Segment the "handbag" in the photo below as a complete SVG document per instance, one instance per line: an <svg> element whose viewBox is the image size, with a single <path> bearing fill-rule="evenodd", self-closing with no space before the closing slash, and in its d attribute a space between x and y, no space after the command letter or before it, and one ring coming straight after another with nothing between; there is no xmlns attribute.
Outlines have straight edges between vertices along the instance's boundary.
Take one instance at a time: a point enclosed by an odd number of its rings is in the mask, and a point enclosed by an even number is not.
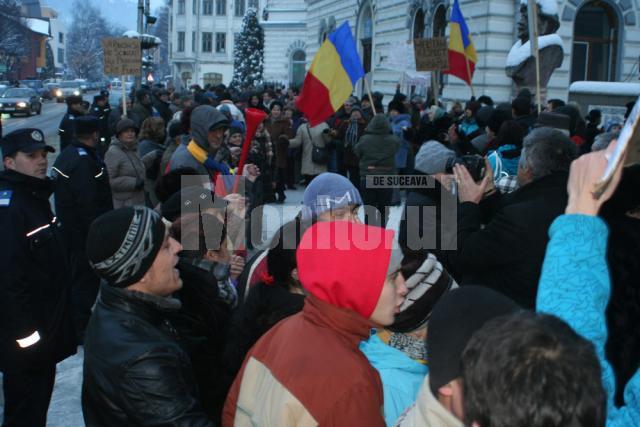
<svg viewBox="0 0 640 427"><path fill-rule="evenodd" d="M313 141L308 124L307 129L308 134L313 146L312 149L312 162L319 165L327 165L329 159L328 152L326 147L317 146Z"/></svg>

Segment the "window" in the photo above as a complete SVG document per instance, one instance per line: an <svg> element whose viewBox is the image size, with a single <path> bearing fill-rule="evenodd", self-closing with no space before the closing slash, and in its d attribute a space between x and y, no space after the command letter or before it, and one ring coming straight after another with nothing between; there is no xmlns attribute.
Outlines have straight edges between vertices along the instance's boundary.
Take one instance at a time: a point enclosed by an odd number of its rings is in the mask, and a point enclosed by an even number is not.
<svg viewBox="0 0 640 427"><path fill-rule="evenodd" d="M202 35L202 52L212 52L212 33L210 32L203 32Z"/></svg>
<svg viewBox="0 0 640 427"><path fill-rule="evenodd" d="M179 31L178 34L178 47L177 51L180 52L184 52L185 50L185 32L181 31Z"/></svg>
<svg viewBox="0 0 640 427"><path fill-rule="evenodd" d="M235 0L235 3L234 14L236 17L240 17L244 16L245 12L245 0Z"/></svg>
<svg viewBox="0 0 640 427"><path fill-rule="evenodd" d="M226 33L216 33L216 53L226 53Z"/></svg>
<svg viewBox="0 0 640 427"><path fill-rule="evenodd" d="M185 0L178 0L178 14L181 15L185 14Z"/></svg>
<svg viewBox="0 0 640 427"><path fill-rule="evenodd" d="M197 8L198 0L192 0L192 12L195 16L197 13Z"/></svg>
<svg viewBox="0 0 640 427"><path fill-rule="evenodd" d="M306 72L306 55L304 51L300 50L295 50L291 56L290 65L290 81L292 86L296 87L300 87L304 80Z"/></svg>
<svg viewBox="0 0 640 427"><path fill-rule="evenodd" d="M249 8L253 8L258 9L259 7L259 0L248 0L248 6Z"/></svg>
<svg viewBox="0 0 640 427"><path fill-rule="evenodd" d="M192 48L192 52L196 52L196 33L195 31L193 32L192 33L192 39L191 44Z"/></svg>
<svg viewBox="0 0 640 427"><path fill-rule="evenodd" d="M413 27L413 34L412 38L415 39L424 37L425 17L423 10L421 8L417 10L414 18Z"/></svg>
<svg viewBox="0 0 640 427"><path fill-rule="evenodd" d="M57 50L57 62L60 63L65 63L64 50L65 49L59 48Z"/></svg>
<svg viewBox="0 0 640 427"><path fill-rule="evenodd" d="M577 13L574 25L574 31L571 76L571 81L587 80L596 81L615 81L617 77L617 69L619 25L617 16L614 10L605 1L588 1Z"/></svg>
<svg viewBox="0 0 640 427"><path fill-rule="evenodd" d="M219 16L226 16L226 0L217 0L216 5L216 15Z"/></svg>
<svg viewBox="0 0 640 427"><path fill-rule="evenodd" d="M203 0L203 8L202 6L203 12L202 10L203 15L212 15L213 13L213 0Z"/></svg>
<svg viewBox="0 0 640 427"><path fill-rule="evenodd" d="M58 37L59 43L64 43L64 34L61 32L59 32Z"/></svg>

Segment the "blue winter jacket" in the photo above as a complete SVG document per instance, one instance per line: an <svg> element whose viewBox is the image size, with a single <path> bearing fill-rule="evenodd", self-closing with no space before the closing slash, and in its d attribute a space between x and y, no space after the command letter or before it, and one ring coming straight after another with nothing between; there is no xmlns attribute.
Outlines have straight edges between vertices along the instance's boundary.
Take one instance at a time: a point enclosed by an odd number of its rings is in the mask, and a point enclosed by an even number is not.
<svg viewBox="0 0 640 427"><path fill-rule="evenodd" d="M390 118L391 125L394 136L395 135L402 141L399 149L396 153L396 167L399 169L403 169L407 167L407 162L409 151L409 143L404 138L403 128L411 128L411 116L408 114L401 114Z"/></svg>
<svg viewBox="0 0 640 427"><path fill-rule="evenodd" d="M401 351L382 342L377 335L372 335L368 341L363 341L360 345L360 349L365 355L371 364L378 372L382 381L384 397L384 415L387 426L392 426L402 413L414 403L428 370L427 366L411 359Z"/></svg>
<svg viewBox="0 0 640 427"><path fill-rule="evenodd" d="M597 217L581 215L564 215L557 218L552 225L549 232L551 240L548 245L537 295L537 310L554 315L564 320L578 333L593 343L602 368L602 379L607 398L607 427L623 427L640 426L640 371L637 371L625 387L624 394L625 406L618 408L613 404L616 384L613 369L605 357L605 344L607 340L607 327L605 312L609 300L611 284L606 257L608 230L603 220Z"/></svg>

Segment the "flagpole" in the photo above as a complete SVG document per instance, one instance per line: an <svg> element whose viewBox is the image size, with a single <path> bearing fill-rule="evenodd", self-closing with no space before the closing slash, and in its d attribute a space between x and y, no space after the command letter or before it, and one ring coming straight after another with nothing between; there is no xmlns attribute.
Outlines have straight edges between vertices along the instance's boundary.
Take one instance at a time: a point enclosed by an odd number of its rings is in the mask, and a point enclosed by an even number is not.
<svg viewBox="0 0 640 427"><path fill-rule="evenodd" d="M469 82L470 90L471 88L472 97L475 98L475 92L472 81L472 77L470 67L469 60L466 52L466 50L464 54L465 56L465 60Z"/></svg>
<svg viewBox="0 0 640 427"><path fill-rule="evenodd" d="M365 88L365 89L367 92L369 98L373 113L375 115L377 114L375 106L371 92L366 75L365 75L364 79L363 77Z"/></svg>
<svg viewBox="0 0 640 427"><path fill-rule="evenodd" d="M528 0L529 28L529 33L531 52L535 62L536 80L536 89L537 109L538 115L541 111L542 105L540 81L540 66L538 46L538 31L537 27L538 15L537 5L535 0Z"/></svg>

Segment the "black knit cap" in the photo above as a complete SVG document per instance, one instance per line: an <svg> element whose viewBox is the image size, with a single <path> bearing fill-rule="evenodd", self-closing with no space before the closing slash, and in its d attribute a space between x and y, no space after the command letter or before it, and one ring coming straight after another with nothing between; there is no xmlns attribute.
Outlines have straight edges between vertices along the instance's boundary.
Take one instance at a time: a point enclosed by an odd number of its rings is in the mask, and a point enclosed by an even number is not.
<svg viewBox="0 0 640 427"><path fill-rule="evenodd" d="M518 311L520 307L509 298L489 288L477 286L464 286L446 293L437 303L430 318L427 339L427 344L429 367L429 378L431 390L436 397L438 389L460 376L460 362L461 356L472 335L488 321L497 317Z"/></svg>
<svg viewBox="0 0 640 427"><path fill-rule="evenodd" d="M111 286L124 288L141 280L153 263L164 241L165 235L165 226L159 214L148 208L140 206L122 208L110 211L97 218L92 224L88 233L86 250L89 262L95 272Z"/></svg>

